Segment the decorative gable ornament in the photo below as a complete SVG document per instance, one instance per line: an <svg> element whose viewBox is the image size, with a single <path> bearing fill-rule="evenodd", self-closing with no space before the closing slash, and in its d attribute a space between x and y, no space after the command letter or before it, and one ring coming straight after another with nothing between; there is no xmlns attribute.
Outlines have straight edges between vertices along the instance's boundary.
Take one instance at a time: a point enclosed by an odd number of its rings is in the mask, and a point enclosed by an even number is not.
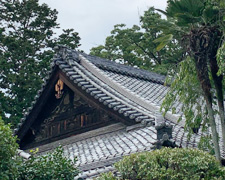
<svg viewBox="0 0 225 180"><path fill-rule="evenodd" d="M55 87L56 94L55 95L57 99L60 99L62 97L63 91L62 92L63 88L63 84L64 85L63 81L59 79L56 84Z"/></svg>

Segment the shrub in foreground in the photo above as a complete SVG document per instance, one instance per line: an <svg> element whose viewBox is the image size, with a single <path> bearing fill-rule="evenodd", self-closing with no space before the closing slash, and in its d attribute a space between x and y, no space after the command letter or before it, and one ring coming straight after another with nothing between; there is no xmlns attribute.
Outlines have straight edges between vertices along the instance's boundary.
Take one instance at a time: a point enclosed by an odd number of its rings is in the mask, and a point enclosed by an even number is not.
<svg viewBox="0 0 225 180"><path fill-rule="evenodd" d="M76 175L78 175L79 171L77 169L75 165L76 160L72 161L72 160L66 158L63 154L63 149L62 147L58 147L52 152L42 156L32 156L31 158L24 162L20 168L20 175L19 179L24 180L73 180Z"/></svg>
<svg viewBox="0 0 225 180"><path fill-rule="evenodd" d="M0 116L0 180L4 180L13 179L18 175L17 163L18 163L16 156L16 151L18 147L18 145L16 142L16 137L13 137L12 134L12 130L10 129L10 125L5 125Z"/></svg>
<svg viewBox="0 0 225 180"><path fill-rule="evenodd" d="M51 153L41 156L32 156L28 160L18 156L17 151L19 147L16 142L17 138L13 136L12 130L10 129L10 125L5 125L0 116L0 180L74 180L74 177L79 173L75 165L75 161L70 160L63 155L63 148L59 147Z"/></svg>
<svg viewBox="0 0 225 180"><path fill-rule="evenodd" d="M122 160L115 164L115 167L121 176L122 177L116 177L111 173L102 174L97 180L113 180L117 179L144 180L200 180L211 180L215 179L220 180L225 180L225 170L215 158L215 157L203 151L195 149L186 149L176 148L172 149L168 148L163 148L163 149L150 152L138 153L125 157Z"/></svg>

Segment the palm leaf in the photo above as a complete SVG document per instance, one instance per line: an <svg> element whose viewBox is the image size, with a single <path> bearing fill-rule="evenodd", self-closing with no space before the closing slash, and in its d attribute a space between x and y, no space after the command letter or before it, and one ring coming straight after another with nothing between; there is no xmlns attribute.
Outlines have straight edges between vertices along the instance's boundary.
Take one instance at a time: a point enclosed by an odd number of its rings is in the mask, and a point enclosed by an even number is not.
<svg viewBox="0 0 225 180"><path fill-rule="evenodd" d="M156 47L156 51L159 51L165 47L168 43L169 42L162 42Z"/></svg>
<svg viewBox="0 0 225 180"><path fill-rule="evenodd" d="M158 11L167 16L169 16L169 14L167 12L160 9L156 9L154 10Z"/></svg>
<svg viewBox="0 0 225 180"><path fill-rule="evenodd" d="M198 17L202 15L202 12L204 8L204 4L205 0L169 0L168 3L167 11L166 11L170 16L174 17L178 14L185 14L190 17L192 16L194 17Z"/></svg>
<svg viewBox="0 0 225 180"><path fill-rule="evenodd" d="M219 9L214 7L213 8L211 7L206 7L203 12L203 18L206 24L208 23L212 23L218 19L219 17L218 18L219 14Z"/></svg>
<svg viewBox="0 0 225 180"><path fill-rule="evenodd" d="M178 21L177 20L177 25L182 26L187 26L187 24L192 24L201 22L202 18L201 20L201 17L197 17L190 15L192 14L186 13L179 13L178 15L178 13L174 16L176 16Z"/></svg>
<svg viewBox="0 0 225 180"><path fill-rule="evenodd" d="M167 34L169 35L165 35L154 40L153 42L158 43L159 43L167 41L171 41L173 37L173 35L171 34Z"/></svg>
<svg viewBox="0 0 225 180"><path fill-rule="evenodd" d="M163 48L173 39L173 35L171 34L167 34L169 35L165 35L161 37L154 40L153 42L158 43L160 44L156 47L156 51L159 51Z"/></svg>

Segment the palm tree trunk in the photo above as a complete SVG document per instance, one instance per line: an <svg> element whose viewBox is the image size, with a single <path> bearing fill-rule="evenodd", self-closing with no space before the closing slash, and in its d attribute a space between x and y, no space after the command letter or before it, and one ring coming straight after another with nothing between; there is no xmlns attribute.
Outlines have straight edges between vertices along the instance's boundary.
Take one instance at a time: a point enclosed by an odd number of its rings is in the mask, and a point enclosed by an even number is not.
<svg viewBox="0 0 225 180"><path fill-rule="evenodd" d="M217 100L218 105L219 109L219 114L221 122L222 136L223 148L225 148L225 118L224 107L223 90L223 86L222 81L223 83L223 77L222 75L218 76L217 73L219 69L216 58L216 55L217 49L214 53L209 56L210 60L210 65L213 81L215 85Z"/></svg>
<svg viewBox="0 0 225 180"><path fill-rule="evenodd" d="M206 26L200 28L192 29L190 35L190 45L191 53L193 56L195 60L195 64L197 72L197 75L200 82L207 108L208 112L209 119L209 123L211 128L212 134L212 139L214 147L214 149L217 160L221 160L219 141L219 138L216 125L213 109L212 104L212 100L211 83L209 77L209 71L207 63L207 60L209 56L209 51L211 50L211 53L213 49L211 49L210 50L211 41L210 43L211 38L211 34L212 32L210 28Z"/></svg>
<svg viewBox="0 0 225 180"><path fill-rule="evenodd" d="M212 139L214 147L214 149L217 160L221 161L220 149L219 142L218 132L217 131L215 119L213 111L212 104L210 101L210 98L204 97L208 99L206 101L208 113L209 117L210 123L212 134Z"/></svg>
<svg viewBox="0 0 225 180"><path fill-rule="evenodd" d="M207 63L205 62L205 58L201 57L198 56L198 57L195 56L196 67L197 69L198 78L200 82L206 103L207 109L208 111L209 121L212 133L212 139L214 147L215 154L218 161L219 160L220 162L221 158L220 153L219 138L216 126L216 124L213 110L212 103L212 99L211 86L209 78L208 71Z"/></svg>
<svg viewBox="0 0 225 180"><path fill-rule="evenodd" d="M224 107L224 103L223 99L222 101L218 99L219 113L219 114L221 121L222 136L223 146L223 150L225 150L225 118Z"/></svg>

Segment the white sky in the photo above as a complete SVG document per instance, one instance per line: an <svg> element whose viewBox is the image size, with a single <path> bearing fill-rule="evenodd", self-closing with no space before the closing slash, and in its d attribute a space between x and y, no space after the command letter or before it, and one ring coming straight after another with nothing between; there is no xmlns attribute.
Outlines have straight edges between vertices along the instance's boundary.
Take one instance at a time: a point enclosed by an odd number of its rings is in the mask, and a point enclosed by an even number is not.
<svg viewBox="0 0 225 180"><path fill-rule="evenodd" d="M135 24L138 25L139 23L139 16L143 14L149 7L153 6L160 9L165 9L167 0L39 0L40 3L47 3L50 7L55 9L59 12L58 17L58 24L59 22L62 29L74 28L81 38L81 42L82 46L79 48L88 53L91 48L99 45L104 44L106 37L110 35L111 30L113 30L114 25L123 23L130 27Z"/></svg>

